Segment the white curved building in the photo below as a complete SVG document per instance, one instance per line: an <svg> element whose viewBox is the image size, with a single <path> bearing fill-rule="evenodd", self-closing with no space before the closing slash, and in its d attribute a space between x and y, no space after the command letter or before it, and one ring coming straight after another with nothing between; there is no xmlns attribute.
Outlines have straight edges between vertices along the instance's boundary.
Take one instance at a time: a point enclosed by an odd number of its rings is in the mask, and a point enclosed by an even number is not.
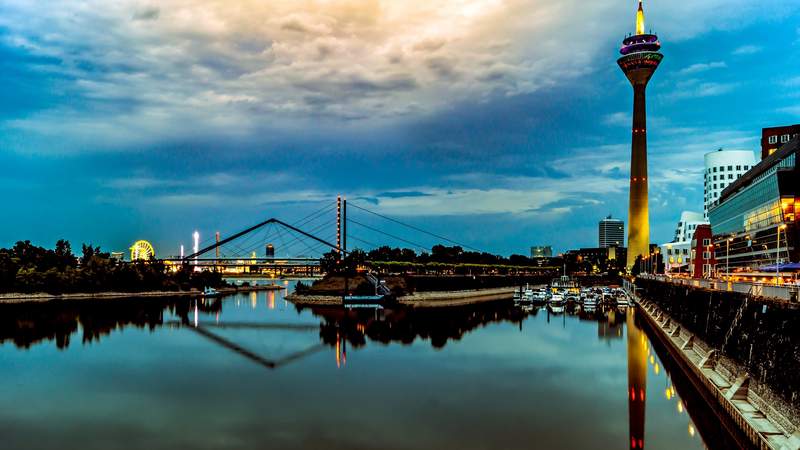
<svg viewBox="0 0 800 450"><path fill-rule="evenodd" d="M704 211L703 218L707 223L709 209L718 202L723 189L746 172L757 163L754 152L749 150L721 150L706 153L704 158L705 162L704 185Z"/></svg>
<svg viewBox="0 0 800 450"><path fill-rule="evenodd" d="M672 242L667 243L660 245L660 251L664 258L664 261L667 271L671 271L676 268L687 266L684 270L690 270L691 260L691 243L697 226L703 224L708 224L701 213L689 211L683 211L676 227L674 238Z"/></svg>

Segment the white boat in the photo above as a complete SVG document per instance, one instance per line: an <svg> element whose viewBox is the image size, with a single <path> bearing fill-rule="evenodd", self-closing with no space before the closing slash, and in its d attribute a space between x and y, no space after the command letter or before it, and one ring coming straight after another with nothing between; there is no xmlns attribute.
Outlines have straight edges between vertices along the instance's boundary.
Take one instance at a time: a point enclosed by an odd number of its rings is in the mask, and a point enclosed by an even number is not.
<svg viewBox="0 0 800 450"><path fill-rule="evenodd" d="M563 307L566 303L566 299L560 294L558 293L554 293L550 298L548 302L549 305L554 306L559 306Z"/></svg>
<svg viewBox="0 0 800 450"><path fill-rule="evenodd" d="M527 302L532 302L534 297L534 292L527 283L526 288L523 295L523 300Z"/></svg>
<svg viewBox="0 0 800 450"><path fill-rule="evenodd" d="M215 289L211 287L205 287L203 293L202 292L203 297L216 297L222 295L220 292Z"/></svg>
<svg viewBox="0 0 800 450"><path fill-rule="evenodd" d="M576 294L580 293L580 286L578 282L572 279L568 275L564 275L559 278L553 279L550 286L553 292L559 292L572 293Z"/></svg>
<svg viewBox="0 0 800 450"><path fill-rule="evenodd" d="M587 296L584 301L583 304L584 311L594 311L597 307L597 300L595 296Z"/></svg>

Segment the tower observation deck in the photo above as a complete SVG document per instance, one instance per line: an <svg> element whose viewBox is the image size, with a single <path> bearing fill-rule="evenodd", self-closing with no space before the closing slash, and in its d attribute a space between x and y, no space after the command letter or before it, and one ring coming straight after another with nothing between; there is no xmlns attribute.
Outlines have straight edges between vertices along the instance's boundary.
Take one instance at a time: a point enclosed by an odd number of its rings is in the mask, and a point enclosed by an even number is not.
<svg viewBox="0 0 800 450"><path fill-rule="evenodd" d="M663 58L659 52L661 45L657 35L645 32L642 0L639 0L636 24L636 33L625 38L620 49L621 57L616 61L632 85L634 93L629 204L627 265L629 269L633 266L637 257L649 255L649 223L647 165L646 108L645 94L647 84Z"/></svg>

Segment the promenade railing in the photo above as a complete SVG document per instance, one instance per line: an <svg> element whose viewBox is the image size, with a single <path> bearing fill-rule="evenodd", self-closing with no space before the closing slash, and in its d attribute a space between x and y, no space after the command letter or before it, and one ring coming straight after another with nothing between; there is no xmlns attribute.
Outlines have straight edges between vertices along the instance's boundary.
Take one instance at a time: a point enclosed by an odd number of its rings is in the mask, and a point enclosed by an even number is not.
<svg viewBox="0 0 800 450"><path fill-rule="evenodd" d="M800 290L800 286L792 285L772 285L765 283L758 283L736 282L723 280L709 279L697 279L677 277L670 277L662 275L640 274L639 278L648 279L675 284L702 288L712 290L744 293L758 297L771 298L794 302L798 302Z"/></svg>

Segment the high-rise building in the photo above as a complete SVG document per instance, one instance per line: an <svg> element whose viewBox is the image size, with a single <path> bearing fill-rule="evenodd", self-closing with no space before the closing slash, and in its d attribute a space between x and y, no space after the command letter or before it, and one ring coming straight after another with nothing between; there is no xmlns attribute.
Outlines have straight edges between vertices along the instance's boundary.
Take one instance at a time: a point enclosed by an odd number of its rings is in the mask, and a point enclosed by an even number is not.
<svg viewBox="0 0 800 450"><path fill-rule="evenodd" d="M800 210L800 189L797 182L800 177L799 155L800 151L800 137L796 137L757 164L746 173L723 190L716 205L710 207L709 214L712 229L717 273L735 277L763 277L767 274L777 274L786 268L786 263L800 263L800 223L797 215Z"/></svg>
<svg viewBox="0 0 800 450"><path fill-rule="evenodd" d="M657 35L645 32L645 22L642 1L640 0L637 13L635 34L629 36L624 39L620 52L622 56L616 61L632 85L634 93L631 157L628 226L627 267L632 268L638 255L648 255L650 239L649 232L648 191L647 155L646 120L646 86L662 60L664 56L659 52L661 45Z"/></svg>
<svg viewBox="0 0 800 450"><path fill-rule="evenodd" d="M531 246L530 252L531 258L548 258L552 257L552 246Z"/></svg>
<svg viewBox="0 0 800 450"><path fill-rule="evenodd" d="M598 228L599 236L599 248L618 247L622 247L624 239L624 222L620 219L615 219L610 215L599 222Z"/></svg>
<svg viewBox="0 0 800 450"><path fill-rule="evenodd" d="M800 124L795 125L763 128L762 130L761 149L761 158L762 160L776 151L780 147L799 135L800 135Z"/></svg>
<svg viewBox="0 0 800 450"><path fill-rule="evenodd" d="M704 219L708 220L710 208L719 203L720 198L724 189L753 167L756 163L754 153L749 150L719 150L705 154L704 193Z"/></svg>

